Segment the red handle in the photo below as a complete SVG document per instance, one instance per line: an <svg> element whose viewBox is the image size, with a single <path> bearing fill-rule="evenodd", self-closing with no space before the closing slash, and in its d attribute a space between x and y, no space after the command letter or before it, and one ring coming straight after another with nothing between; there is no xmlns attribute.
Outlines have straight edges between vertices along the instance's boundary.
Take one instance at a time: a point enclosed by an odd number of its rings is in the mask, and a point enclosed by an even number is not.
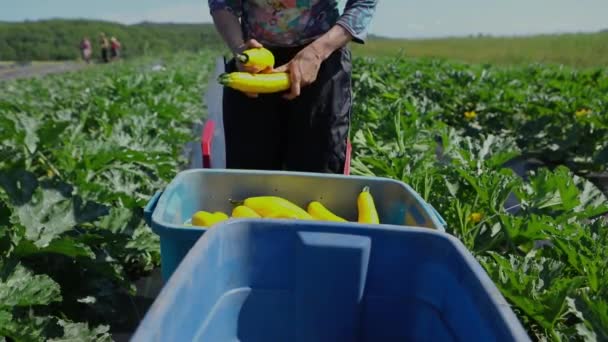
<svg viewBox="0 0 608 342"><path fill-rule="evenodd" d="M201 144L203 168L211 168L211 149L214 131L215 129L215 122L212 120L207 120L203 127L201 138ZM351 139L347 139L346 156L343 175L350 175L350 170L352 147L350 140Z"/></svg>
<svg viewBox="0 0 608 342"><path fill-rule="evenodd" d="M351 156L352 148L351 143L349 138L347 138L346 156L344 168L344 175L350 175L350 170Z"/></svg>
<svg viewBox="0 0 608 342"><path fill-rule="evenodd" d="M201 144L203 168L211 168L211 147L213 138L213 134L215 129L215 122L212 120L207 120L203 127L201 139Z"/></svg>

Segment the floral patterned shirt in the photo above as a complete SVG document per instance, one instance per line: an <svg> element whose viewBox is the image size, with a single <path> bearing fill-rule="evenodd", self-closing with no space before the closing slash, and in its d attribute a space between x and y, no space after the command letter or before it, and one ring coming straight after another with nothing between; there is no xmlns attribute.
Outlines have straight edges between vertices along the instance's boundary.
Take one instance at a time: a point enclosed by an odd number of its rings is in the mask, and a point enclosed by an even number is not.
<svg viewBox="0 0 608 342"><path fill-rule="evenodd" d="M227 10L239 17L247 38L253 38L266 45L275 46L295 46L309 43L329 30L333 25L338 24L345 28L353 37L354 42L363 43L366 37L367 29L376 7L378 0L347 0L343 13L340 13L338 4L339 0L208 0L210 12L222 9Z"/></svg>

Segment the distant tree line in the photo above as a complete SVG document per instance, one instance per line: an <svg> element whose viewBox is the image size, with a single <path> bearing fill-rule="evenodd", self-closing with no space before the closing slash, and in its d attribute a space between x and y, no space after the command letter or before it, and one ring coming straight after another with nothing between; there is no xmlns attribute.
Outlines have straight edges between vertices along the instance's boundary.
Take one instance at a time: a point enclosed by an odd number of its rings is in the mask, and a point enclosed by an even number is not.
<svg viewBox="0 0 608 342"><path fill-rule="evenodd" d="M121 56L126 58L143 55L153 55L166 52L185 51L197 51L203 48L220 47L221 40L212 24L169 24L143 23L132 25L124 25L105 21L52 19L54 20L30 21L14 23L0 22L0 60L30 61L35 60L72 60L80 57L79 44L85 35L91 40L93 47L93 59L100 59L100 47L99 36L102 31L109 37L114 35L121 42L122 48Z"/></svg>

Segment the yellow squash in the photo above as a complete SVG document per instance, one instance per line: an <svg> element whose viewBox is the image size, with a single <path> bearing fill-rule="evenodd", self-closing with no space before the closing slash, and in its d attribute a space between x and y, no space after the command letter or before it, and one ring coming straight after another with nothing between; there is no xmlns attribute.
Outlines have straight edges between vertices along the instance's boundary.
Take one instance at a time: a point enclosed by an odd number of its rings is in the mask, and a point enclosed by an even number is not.
<svg viewBox="0 0 608 342"><path fill-rule="evenodd" d="M232 217L237 218L261 218L261 217L257 212L252 209L248 207L243 205L238 205L240 206L235 207L232 212Z"/></svg>
<svg viewBox="0 0 608 342"><path fill-rule="evenodd" d="M259 70L262 70L274 67L275 60L274 56L271 51L265 48L252 48L247 50L246 50L241 53L236 55L236 57L244 66L249 67L254 67Z"/></svg>
<svg viewBox="0 0 608 342"><path fill-rule="evenodd" d="M291 85L290 81L289 74L284 72L278 73L265 73L255 74L244 72L232 72L230 73L224 73L219 76L218 82L223 85L243 92L264 94L265 93L274 93L283 91L290 89Z"/></svg>
<svg viewBox="0 0 608 342"><path fill-rule="evenodd" d="M313 220L312 216L303 209L291 202L283 198L276 196L257 196L248 198L240 204L252 209L261 216L267 218L279 218L292 219Z"/></svg>
<svg viewBox="0 0 608 342"><path fill-rule="evenodd" d="M374 200L370 192L368 187L365 187L359 195L357 199L358 213L358 222L368 224L379 224L379 217L375 205Z"/></svg>
<svg viewBox="0 0 608 342"><path fill-rule="evenodd" d="M307 211L314 219L324 221L343 222L347 222L346 220L334 214L329 210L321 203L317 201L313 201L308 204Z"/></svg>
<svg viewBox="0 0 608 342"><path fill-rule="evenodd" d="M192 220L192 225L197 226L205 227L209 227L215 224L228 219L229 217L224 213L218 211L218 212L211 213L206 211L198 211L193 215Z"/></svg>

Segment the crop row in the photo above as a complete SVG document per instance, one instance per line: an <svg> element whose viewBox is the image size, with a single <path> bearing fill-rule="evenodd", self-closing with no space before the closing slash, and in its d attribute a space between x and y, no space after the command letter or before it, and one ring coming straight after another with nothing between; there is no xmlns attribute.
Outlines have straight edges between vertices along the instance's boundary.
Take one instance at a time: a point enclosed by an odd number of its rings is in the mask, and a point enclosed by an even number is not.
<svg viewBox="0 0 608 342"><path fill-rule="evenodd" d="M475 255L510 303L534 339L608 340L608 224L603 215L608 211L607 197L584 176L605 171L608 151L607 127L608 75L602 70L581 71L533 66L511 69L414 60L370 60L358 58L354 62L353 173L401 179L412 186L446 218L449 233L458 237ZM134 324L134 282L159 265L159 240L142 221L142 209L151 195L166 184L187 161L182 156L183 145L196 137L191 128L205 116L201 100L214 57L209 52L196 55L179 55L165 61L164 67L154 66L154 60L141 60L71 74L0 83L0 335L23 341L62 339L109 340L112 332ZM538 168L525 175L514 173L507 163L519 158L537 157L552 168Z"/></svg>
<svg viewBox="0 0 608 342"><path fill-rule="evenodd" d="M539 66L505 69L488 66L470 66L431 61L389 61L384 63L360 60L355 78L355 101L353 139L355 155L353 165L355 174L384 176L406 181L440 212L447 222L449 233L458 237L477 258L504 295L534 340L607 340L608 334L608 201L604 193L583 176L606 170L608 153L608 75L602 70L580 71ZM535 156L542 161L527 172L511 166Z"/></svg>
<svg viewBox="0 0 608 342"><path fill-rule="evenodd" d="M209 54L192 56L175 56L161 65L154 59L90 69L81 72L35 79L13 81L0 84L0 276L0 335L19 341L37 341L53 339L109 340L112 332L134 326L139 314L132 300L135 293L134 281L160 264L159 240L144 223L142 209L153 192L166 184L186 161L182 154L184 144L193 139L192 127L203 118L202 93L207 81Z"/></svg>

